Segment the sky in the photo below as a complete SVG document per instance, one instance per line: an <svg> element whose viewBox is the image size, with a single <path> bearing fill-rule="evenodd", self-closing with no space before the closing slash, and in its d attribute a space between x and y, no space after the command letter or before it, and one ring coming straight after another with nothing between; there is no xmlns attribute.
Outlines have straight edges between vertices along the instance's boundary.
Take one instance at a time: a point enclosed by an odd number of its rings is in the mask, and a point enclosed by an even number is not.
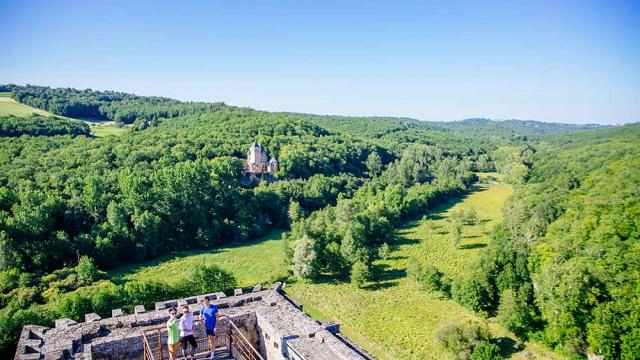
<svg viewBox="0 0 640 360"><path fill-rule="evenodd" d="M555 122L616 124L640 121L640 1L591 0L517 1L308 1L304 0L154 1L44 1L0 0L0 82L121 91L144 95L157 95L192 101L217 101L264 110L305 112L319 114L404 116L427 120L455 120L474 117L501 119L529 119Z"/></svg>

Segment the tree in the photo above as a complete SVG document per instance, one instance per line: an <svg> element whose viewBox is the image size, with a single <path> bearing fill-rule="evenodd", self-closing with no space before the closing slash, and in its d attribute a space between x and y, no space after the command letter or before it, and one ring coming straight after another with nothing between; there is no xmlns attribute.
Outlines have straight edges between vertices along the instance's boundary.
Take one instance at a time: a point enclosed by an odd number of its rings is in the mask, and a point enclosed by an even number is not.
<svg viewBox="0 0 640 360"><path fill-rule="evenodd" d="M378 254L380 258L385 260L388 259L389 256L391 251L389 245L386 243L384 243L380 246Z"/></svg>
<svg viewBox="0 0 640 360"><path fill-rule="evenodd" d="M368 175L372 178L378 176L382 171L383 166L381 157L380 156L377 152L371 152L367 158L365 163L367 170Z"/></svg>
<svg viewBox="0 0 640 360"><path fill-rule="evenodd" d="M78 279L82 284L87 285L93 283L98 277L99 272L98 269L94 263L93 259L87 256L81 256L75 269Z"/></svg>
<svg viewBox="0 0 640 360"><path fill-rule="evenodd" d="M293 223L299 221L304 218L304 210L301 208L299 203L292 199L289 204L288 213L290 223Z"/></svg>
<svg viewBox="0 0 640 360"><path fill-rule="evenodd" d="M369 267L364 263L358 260L352 267L350 276L352 284L360 288L362 288L371 277L371 272Z"/></svg>
<svg viewBox="0 0 640 360"><path fill-rule="evenodd" d="M529 328L530 323L529 319L528 310L525 303L516 297L518 296L511 290L507 289L502 294L500 298L500 304L498 308L498 316L497 314L498 321L510 331L521 337L524 336Z"/></svg>
<svg viewBox="0 0 640 360"><path fill-rule="evenodd" d="M187 296L190 294L203 294L228 290L233 289L237 286L237 282L234 276L214 265L205 264L201 264L194 269L191 277L180 288L181 296Z"/></svg>
<svg viewBox="0 0 640 360"><path fill-rule="evenodd" d="M452 246L457 249L459 246L461 240L463 229L462 220L457 216L450 218L449 226L449 230L451 241Z"/></svg>
<svg viewBox="0 0 640 360"><path fill-rule="evenodd" d="M311 238L305 235L302 238L296 241L295 246L293 264L293 274L303 279L312 279L318 276L317 253L315 249L315 243Z"/></svg>

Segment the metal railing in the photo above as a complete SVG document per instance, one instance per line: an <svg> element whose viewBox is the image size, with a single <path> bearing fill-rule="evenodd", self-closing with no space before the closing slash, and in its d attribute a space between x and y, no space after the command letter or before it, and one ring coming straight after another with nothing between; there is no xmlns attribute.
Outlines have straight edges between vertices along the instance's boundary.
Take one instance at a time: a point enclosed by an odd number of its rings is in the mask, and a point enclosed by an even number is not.
<svg viewBox="0 0 640 360"><path fill-rule="evenodd" d="M264 360L257 350L254 347L246 338L242 332L238 328L233 321L230 320L229 337L230 341L229 347L231 354L235 359L242 360Z"/></svg>

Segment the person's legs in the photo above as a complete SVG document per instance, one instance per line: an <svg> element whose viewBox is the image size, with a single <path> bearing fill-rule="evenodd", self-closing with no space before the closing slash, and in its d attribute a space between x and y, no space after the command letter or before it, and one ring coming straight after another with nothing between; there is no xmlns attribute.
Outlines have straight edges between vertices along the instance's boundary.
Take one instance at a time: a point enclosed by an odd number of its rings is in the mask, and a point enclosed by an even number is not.
<svg viewBox="0 0 640 360"><path fill-rule="evenodd" d="M182 356L185 358L187 358L188 337L181 337L180 339Z"/></svg>
<svg viewBox="0 0 640 360"><path fill-rule="evenodd" d="M189 341L191 345L191 357L193 358L195 355L197 348L197 343L194 336L192 335L189 336Z"/></svg>

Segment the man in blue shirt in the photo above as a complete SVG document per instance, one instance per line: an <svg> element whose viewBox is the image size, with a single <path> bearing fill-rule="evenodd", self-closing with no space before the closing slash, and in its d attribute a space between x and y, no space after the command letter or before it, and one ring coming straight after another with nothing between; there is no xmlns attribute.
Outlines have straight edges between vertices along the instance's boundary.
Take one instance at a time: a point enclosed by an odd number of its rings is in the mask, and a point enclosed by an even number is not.
<svg viewBox="0 0 640 360"><path fill-rule="evenodd" d="M211 354L211 359L214 359L215 347L215 332L217 320L218 316L219 316L218 309L216 306L210 303L210 299L207 295L202 300L203 306L200 310L200 319L204 322L206 334L208 338L208 343Z"/></svg>

